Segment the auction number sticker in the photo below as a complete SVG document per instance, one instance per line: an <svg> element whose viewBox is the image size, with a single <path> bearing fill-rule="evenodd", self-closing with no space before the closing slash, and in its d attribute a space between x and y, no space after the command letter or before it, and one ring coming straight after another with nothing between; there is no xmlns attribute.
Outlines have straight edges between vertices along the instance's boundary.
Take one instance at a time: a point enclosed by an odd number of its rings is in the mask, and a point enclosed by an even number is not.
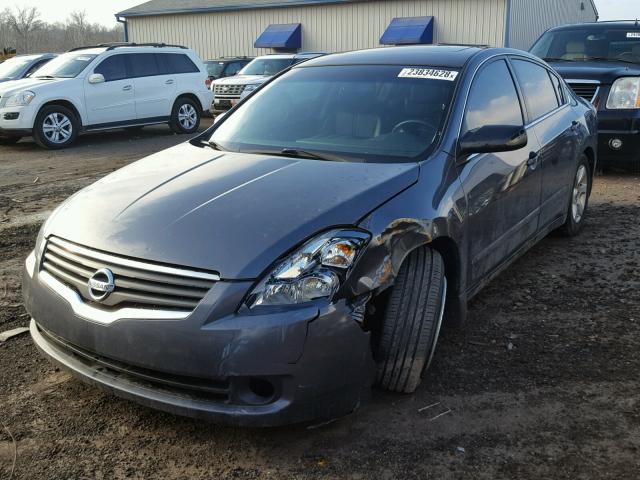
<svg viewBox="0 0 640 480"><path fill-rule="evenodd" d="M640 38L640 31L636 31L638 32L628 32L626 36L628 37L626 38Z"/></svg>
<svg viewBox="0 0 640 480"><path fill-rule="evenodd" d="M458 75L457 71L435 69L417 68L403 68L397 77L406 78L413 78L432 79L439 80L454 81Z"/></svg>

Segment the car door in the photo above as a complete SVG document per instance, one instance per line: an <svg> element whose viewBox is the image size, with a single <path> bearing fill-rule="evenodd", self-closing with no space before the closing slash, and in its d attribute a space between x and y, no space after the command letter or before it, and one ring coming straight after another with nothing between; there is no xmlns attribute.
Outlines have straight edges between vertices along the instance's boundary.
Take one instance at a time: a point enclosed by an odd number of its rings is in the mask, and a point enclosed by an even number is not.
<svg viewBox="0 0 640 480"><path fill-rule="evenodd" d="M468 208L467 234L470 264L468 270L468 283L472 288L495 269L537 232L541 182L537 162L540 147L532 128L526 128L529 142L525 148L507 152L474 154L457 158L461 183L467 196ZM509 67L505 59L498 59L482 66L475 76L469 91L461 132L461 138L468 132L486 125L505 125L524 128L524 113L520 96Z"/></svg>
<svg viewBox="0 0 640 480"><path fill-rule="evenodd" d="M169 117L173 103L177 80L175 74L167 63L163 61L162 54L150 53L134 53L128 55L136 92L135 100L136 110L136 118L141 121L148 121L161 120Z"/></svg>
<svg viewBox="0 0 640 480"><path fill-rule="evenodd" d="M86 79L85 90L86 106L87 110L88 126L98 126L123 122L135 119L135 95L133 81L129 74L124 54L114 54L101 61L92 72L104 76L105 81L101 83L90 83Z"/></svg>
<svg viewBox="0 0 640 480"><path fill-rule="evenodd" d="M578 147L578 132L579 124L576 120L573 110L569 107L561 81L556 75L540 64L524 59L511 59L529 114L529 121L534 125L534 130L541 145L540 166L542 180L540 226L544 228L563 217L566 212L575 165L576 152Z"/></svg>

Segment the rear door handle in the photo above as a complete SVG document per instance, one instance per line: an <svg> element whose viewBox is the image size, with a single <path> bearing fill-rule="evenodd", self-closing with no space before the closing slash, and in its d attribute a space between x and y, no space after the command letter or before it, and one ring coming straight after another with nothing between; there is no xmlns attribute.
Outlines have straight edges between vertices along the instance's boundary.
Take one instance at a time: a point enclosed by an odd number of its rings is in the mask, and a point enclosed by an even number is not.
<svg viewBox="0 0 640 480"><path fill-rule="evenodd" d="M527 160L527 166L532 167L530 168L535 169L537 165L539 157L538 153L533 151L529 153L529 156Z"/></svg>
<svg viewBox="0 0 640 480"><path fill-rule="evenodd" d="M127 85L122 88L123 91L130 91L132 89L132 85Z"/></svg>
<svg viewBox="0 0 640 480"><path fill-rule="evenodd" d="M174 83L174 80L172 79L170 79L166 81L166 82L164 83L169 85Z"/></svg>

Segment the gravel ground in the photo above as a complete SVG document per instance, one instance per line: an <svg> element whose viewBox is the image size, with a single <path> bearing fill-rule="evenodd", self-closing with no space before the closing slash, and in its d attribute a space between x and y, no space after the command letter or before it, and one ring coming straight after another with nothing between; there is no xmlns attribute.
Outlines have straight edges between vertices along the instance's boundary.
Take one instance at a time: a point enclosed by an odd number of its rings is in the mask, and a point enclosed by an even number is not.
<svg viewBox="0 0 640 480"><path fill-rule="evenodd" d="M640 177L616 174L596 178L587 227L578 238L548 237L494 281L471 302L469 324L464 331L444 331L427 379L414 395L404 396L375 392L373 402L352 415L326 425L257 430L226 428L160 413L114 397L80 383L40 358L27 334L0 343L0 478L26 479L213 478L284 478L419 479L433 478L524 479L640 479L640 241ZM185 139L168 133L165 127L151 127L139 133L107 133L82 137L78 147L58 152L42 151L29 141L0 149L0 332L29 323L21 303L20 276L22 262L32 247L39 224L54 206L73 192L125 164Z"/></svg>

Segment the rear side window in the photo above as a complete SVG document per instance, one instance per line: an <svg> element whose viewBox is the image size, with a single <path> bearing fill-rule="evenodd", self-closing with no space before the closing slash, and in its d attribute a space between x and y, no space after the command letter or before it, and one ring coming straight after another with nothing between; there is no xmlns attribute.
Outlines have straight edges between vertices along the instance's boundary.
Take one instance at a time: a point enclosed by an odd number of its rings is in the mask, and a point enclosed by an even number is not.
<svg viewBox="0 0 640 480"><path fill-rule="evenodd" d="M129 59L133 78L134 77L140 77L155 76L160 74L160 70L156 60L156 55L153 53L139 53L135 54L130 54Z"/></svg>
<svg viewBox="0 0 640 480"><path fill-rule="evenodd" d="M483 68L476 77L469 94L463 127L463 133L488 125L499 125L522 126L524 122L520 103L511 74L504 60L498 60Z"/></svg>
<svg viewBox="0 0 640 480"><path fill-rule="evenodd" d="M157 54L162 57L164 73L168 73L172 74L179 73L195 73L200 72L198 68L188 56L184 54L179 54L167 53L165 54Z"/></svg>
<svg viewBox="0 0 640 480"><path fill-rule="evenodd" d="M101 74L104 76L106 82L120 80L127 78L127 67L124 55L114 55L107 58L95 68L94 73Z"/></svg>
<svg viewBox="0 0 640 480"><path fill-rule="evenodd" d="M520 60L514 60L513 63L518 80L521 86L531 121L535 120L557 108L559 104L556 94L556 90L546 69L538 65L528 61Z"/></svg>

